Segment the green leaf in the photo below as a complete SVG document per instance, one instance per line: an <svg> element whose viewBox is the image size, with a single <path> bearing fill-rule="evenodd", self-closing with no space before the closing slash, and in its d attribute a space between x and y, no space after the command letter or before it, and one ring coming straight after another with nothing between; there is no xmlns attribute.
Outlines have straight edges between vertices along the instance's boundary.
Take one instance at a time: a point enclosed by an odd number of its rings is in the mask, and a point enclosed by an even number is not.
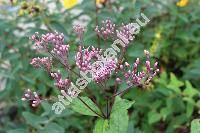
<svg viewBox="0 0 200 133"><path fill-rule="evenodd" d="M28 129L20 128L18 129L9 130L7 133L29 133Z"/></svg>
<svg viewBox="0 0 200 133"><path fill-rule="evenodd" d="M127 109L131 107L134 102L123 99L121 99L118 95L115 99L115 100L112 111L111 112L110 119L108 120L103 120L101 119L97 120L95 127L93 132L96 133L126 133L128 128L128 122L129 116L128 118L128 113Z"/></svg>
<svg viewBox="0 0 200 133"><path fill-rule="evenodd" d="M22 114L24 117L27 123L31 125L36 128L40 128L41 126L39 125L45 123L48 119L47 118L38 116L29 112L23 112Z"/></svg>
<svg viewBox="0 0 200 133"><path fill-rule="evenodd" d="M124 109L118 109L120 110L115 110L115 111L111 113L110 120L110 129L111 133L126 133L128 128L128 119L129 121L128 115L128 111Z"/></svg>
<svg viewBox="0 0 200 133"><path fill-rule="evenodd" d="M180 94L181 92L180 88L179 87L185 84L182 83L184 82L179 81L173 73L170 73L170 82L167 86L168 88L174 91L175 91L175 92Z"/></svg>
<svg viewBox="0 0 200 133"><path fill-rule="evenodd" d="M113 112L117 111L121 109L122 110L127 110L128 109L133 105L134 101L130 101L125 99L121 99L118 95L115 99L115 102L113 106L112 112Z"/></svg>
<svg viewBox="0 0 200 133"><path fill-rule="evenodd" d="M98 119L94 128L93 132L96 133L109 133L109 121L107 120L102 119Z"/></svg>
<svg viewBox="0 0 200 133"><path fill-rule="evenodd" d="M168 80L166 71L163 71L160 76L160 78L156 78L155 81L163 85L167 85Z"/></svg>
<svg viewBox="0 0 200 133"><path fill-rule="evenodd" d="M73 100L71 104L70 104L72 108L74 111L84 115L95 116L97 116L97 114L96 114L89 109L86 105L81 102L82 101L77 98L76 98L74 99ZM99 109L98 108L94 103L92 100L87 97L81 97L82 100L92 109L99 114L101 114Z"/></svg>
<svg viewBox="0 0 200 133"><path fill-rule="evenodd" d="M193 96L194 98L194 96L199 94L200 96L200 92L194 88L192 86L190 82L188 81L186 81L186 87L183 92L183 94L192 98Z"/></svg>
<svg viewBox="0 0 200 133"><path fill-rule="evenodd" d="M45 101L41 103L42 108L43 107L44 111L45 112L41 115L44 116L48 115L52 112L51 105L47 102Z"/></svg>
<svg viewBox="0 0 200 133"><path fill-rule="evenodd" d="M164 120L166 119L168 115L172 113L172 110L170 108L166 107L165 107L161 109L160 113L161 115Z"/></svg>
<svg viewBox="0 0 200 133"><path fill-rule="evenodd" d="M42 133L64 133L64 128L55 123L51 123L49 124L44 128L46 129L40 130L39 129L39 133L41 132Z"/></svg>
<svg viewBox="0 0 200 133"><path fill-rule="evenodd" d="M161 115L158 113L154 111L152 111L148 113L148 123L151 124L152 124L159 121L161 119Z"/></svg>
<svg viewBox="0 0 200 133"><path fill-rule="evenodd" d="M194 105L189 102L187 102L186 107L186 116L189 118L192 114L194 109Z"/></svg>
<svg viewBox="0 0 200 133"><path fill-rule="evenodd" d="M191 123L191 133L199 133L200 131L200 119L194 119Z"/></svg>

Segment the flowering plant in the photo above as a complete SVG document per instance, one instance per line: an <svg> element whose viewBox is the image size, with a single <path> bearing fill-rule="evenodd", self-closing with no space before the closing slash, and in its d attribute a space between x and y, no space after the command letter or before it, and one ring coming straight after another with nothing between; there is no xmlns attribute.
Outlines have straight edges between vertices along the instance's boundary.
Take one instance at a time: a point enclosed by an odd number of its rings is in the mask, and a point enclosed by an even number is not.
<svg viewBox="0 0 200 133"><path fill-rule="evenodd" d="M40 35L37 31L30 39L34 41L34 47L40 52L48 54L48 57L41 57L33 58L30 63L32 65L36 68L43 68L55 81L54 85L58 88L61 94L58 96L59 102L54 103L52 107L56 114L61 114L65 107L69 105L73 110L84 115L97 116L99 117L95 127L94 132L119 132L126 132L128 121L128 117L127 110L132 106L133 102L120 98L126 92L135 86L140 89L144 89L159 72L158 66L158 62L156 62L151 65L150 53L146 50L144 50L144 55L146 56L146 60L144 63L144 67L139 65L143 63L138 57L132 66L127 62L124 61L124 56L128 47L135 37L133 35L139 32L139 27L145 24L140 21L137 23L122 24L118 30L115 24L109 20L102 21L102 26L96 26L95 30L98 37L102 37L105 42L110 38L115 40L111 48L107 48L104 53L100 46L97 48L90 46L86 48L83 46L84 32L87 30L82 26L76 24L73 28L79 39L79 44L78 49L75 55L75 66L71 65L69 55L70 49L70 45L64 42L64 34L56 32L49 33ZM28 100L33 107L37 107L45 99L41 97L35 92L32 93L30 90L26 90L21 100ZM103 106L98 103L97 98L91 89L87 86L91 81L98 86L103 93L104 98L107 104ZM79 94L84 88L88 97L79 96ZM122 90L118 90L118 87L124 83L126 87ZM73 76L78 77L76 84L72 83L74 80ZM108 82L114 79L113 85L108 86ZM143 13L143 19L147 20ZM62 66L58 67L58 61ZM121 51L120 55L116 54ZM68 100L64 100L65 97ZM122 124L122 127L119 125Z"/></svg>

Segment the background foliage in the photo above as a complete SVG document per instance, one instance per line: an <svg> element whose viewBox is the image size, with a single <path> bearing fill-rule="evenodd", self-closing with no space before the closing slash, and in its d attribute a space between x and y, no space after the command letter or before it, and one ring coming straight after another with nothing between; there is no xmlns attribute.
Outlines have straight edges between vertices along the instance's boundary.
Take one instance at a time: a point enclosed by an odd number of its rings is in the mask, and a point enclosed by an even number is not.
<svg viewBox="0 0 200 133"><path fill-rule="evenodd" d="M50 133L75 132L93 132L104 132L102 131L97 131L99 123L104 123L106 127L106 121L98 120L95 127L95 117L84 116L77 113L70 109L66 109L64 113L60 116L56 116L51 110L51 101L45 102L38 108L32 108L27 104L21 102L21 97L24 89L30 88L31 90L35 90L44 97L57 96L58 93L53 85L53 81L44 71L36 70L29 65L30 59L37 56L28 37L37 31L43 33L55 30L64 33L66 42L71 45L72 54L70 56L71 62L74 63L74 54L77 48L78 44L75 34L72 31L72 25L76 23L87 25L87 31L84 37L84 45L90 45L97 46L97 37L93 30L96 24L96 16L99 22L104 19L109 18L119 25L122 23L134 22L134 19L138 17L140 12L145 13L151 21L146 27L142 28L140 33L136 37L129 49L126 55L126 60L131 63L138 57L143 57L143 49L149 49L152 55L159 60L161 71L160 76L156 78L152 84L143 90L134 88L124 96L124 98L136 101L128 111L129 117L129 123L127 123L128 133L141 132L182 132L190 132L190 128L194 127L196 133L199 131L198 126L200 120L194 120L191 127L191 121L199 117L199 111L200 103L199 99L200 83L200 16L200 2L197 0L190 0L185 6L176 6L177 0L167 0L163 1L159 0L114 0L114 2L102 4L96 15L95 0L83 0L81 4L78 4L70 9L66 9L59 0L38 1L36 0L32 1L12 0L9 1L0 1L0 132L7 132L11 133L24 132L46 132ZM101 93L99 89L94 88L94 92L101 103L105 104L101 99ZM101 40L102 47L105 47L106 44ZM112 43L110 40L107 45Z"/></svg>

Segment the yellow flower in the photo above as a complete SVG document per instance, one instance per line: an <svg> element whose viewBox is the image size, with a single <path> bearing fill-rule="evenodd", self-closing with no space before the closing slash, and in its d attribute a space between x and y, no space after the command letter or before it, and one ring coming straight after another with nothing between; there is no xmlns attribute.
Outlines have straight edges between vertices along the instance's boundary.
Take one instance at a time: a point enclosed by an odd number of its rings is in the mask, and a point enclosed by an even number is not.
<svg viewBox="0 0 200 133"><path fill-rule="evenodd" d="M179 7L183 7L187 5L188 4L188 0L181 0L175 4Z"/></svg>
<svg viewBox="0 0 200 133"><path fill-rule="evenodd" d="M74 6L78 4L78 0L62 0L64 7L67 9L73 8Z"/></svg>
<svg viewBox="0 0 200 133"><path fill-rule="evenodd" d="M23 16L25 13L25 11L21 9L18 11L18 15L21 16Z"/></svg>
<svg viewBox="0 0 200 133"><path fill-rule="evenodd" d="M96 4L101 4L105 2L107 0L96 0Z"/></svg>
<svg viewBox="0 0 200 133"><path fill-rule="evenodd" d="M154 39L152 43L152 46L150 48L150 52L153 56L159 49L161 44L160 40L161 42L162 36L162 27L158 27L160 28L156 29L156 31Z"/></svg>

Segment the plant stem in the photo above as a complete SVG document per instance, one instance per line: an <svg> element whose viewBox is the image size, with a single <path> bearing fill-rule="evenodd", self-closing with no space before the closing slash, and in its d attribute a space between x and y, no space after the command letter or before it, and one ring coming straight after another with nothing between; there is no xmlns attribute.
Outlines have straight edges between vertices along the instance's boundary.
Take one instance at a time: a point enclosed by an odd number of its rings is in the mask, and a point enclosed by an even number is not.
<svg viewBox="0 0 200 133"><path fill-rule="evenodd" d="M107 102L107 118L109 118L109 113L110 115L109 110L109 102L108 97L106 98Z"/></svg>
<svg viewBox="0 0 200 133"><path fill-rule="evenodd" d="M110 111L108 115L109 118L114 102L115 98L116 97L113 97L116 93L117 91L117 82L115 81L114 87L114 91L112 98L111 104Z"/></svg>
<svg viewBox="0 0 200 133"><path fill-rule="evenodd" d="M77 98L89 109L98 116L102 118L105 118L96 112L86 103L78 96Z"/></svg>
<svg viewBox="0 0 200 133"><path fill-rule="evenodd" d="M109 99L109 100L112 99L112 103L110 111L108 115L108 118L110 116L111 112L114 102L115 97L121 94L124 95L122 94L126 94L124 93L128 91L134 86L132 85L128 87L122 91L119 92L115 94L110 98ZM137 86L139 86L138 84Z"/></svg>
<svg viewBox="0 0 200 133"><path fill-rule="evenodd" d="M85 88L88 93L90 96L89 95L90 98L95 104L99 109L104 117L106 117L104 113L105 112L103 112L101 107L93 96L95 96L91 93L93 92L87 87Z"/></svg>
<svg viewBox="0 0 200 133"><path fill-rule="evenodd" d="M122 94L122 96L124 92L125 93L130 90L133 86L134 85L130 86L123 90L113 95L112 98L114 98L119 95Z"/></svg>
<svg viewBox="0 0 200 133"><path fill-rule="evenodd" d="M95 0L94 4L95 2L95 12L96 18L95 19L96 23L96 27L98 24L98 8L96 2L96 0ZM98 48L100 48L100 37L97 33L97 36Z"/></svg>

